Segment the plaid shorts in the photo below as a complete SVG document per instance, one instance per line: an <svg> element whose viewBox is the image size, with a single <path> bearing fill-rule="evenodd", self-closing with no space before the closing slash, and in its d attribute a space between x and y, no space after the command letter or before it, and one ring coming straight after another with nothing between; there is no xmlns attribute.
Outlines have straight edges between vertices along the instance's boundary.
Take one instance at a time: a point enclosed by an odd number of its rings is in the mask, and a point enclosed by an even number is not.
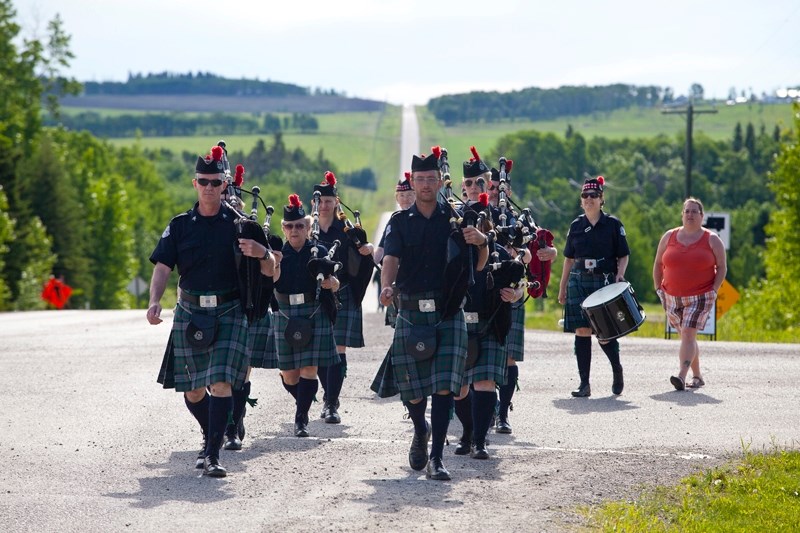
<svg viewBox="0 0 800 533"><path fill-rule="evenodd" d="M694 296L672 296L660 289L658 293L668 318L669 323L674 329L679 330L685 327L690 328L703 329L711 312L715 310L715 304L717 295L715 291L710 291Z"/></svg>

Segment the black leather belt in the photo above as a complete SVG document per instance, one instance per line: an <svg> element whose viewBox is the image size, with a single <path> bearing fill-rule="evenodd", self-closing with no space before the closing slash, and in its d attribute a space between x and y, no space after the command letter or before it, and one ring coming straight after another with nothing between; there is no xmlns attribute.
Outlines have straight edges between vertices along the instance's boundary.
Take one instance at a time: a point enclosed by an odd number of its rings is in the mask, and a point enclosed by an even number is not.
<svg viewBox="0 0 800 533"><path fill-rule="evenodd" d="M180 300L189 303L196 305L201 305L201 298L204 298L212 296L216 296L216 306L239 299L239 291L232 291L227 293L214 295L192 295L181 289L180 294Z"/></svg>
<svg viewBox="0 0 800 533"><path fill-rule="evenodd" d="M285 294L274 291L274 296L277 301L282 304L294 305L298 305L297 303L293 303L291 297L297 295L291 294ZM313 303L315 300L315 293L311 292L306 293L297 293L302 294L303 298L303 303Z"/></svg>

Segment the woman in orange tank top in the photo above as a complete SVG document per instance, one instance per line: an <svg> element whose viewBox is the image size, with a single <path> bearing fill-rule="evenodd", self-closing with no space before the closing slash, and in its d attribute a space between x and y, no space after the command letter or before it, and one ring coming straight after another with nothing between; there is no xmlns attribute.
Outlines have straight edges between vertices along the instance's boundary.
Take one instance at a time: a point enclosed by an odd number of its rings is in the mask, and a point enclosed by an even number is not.
<svg viewBox="0 0 800 533"><path fill-rule="evenodd" d="M682 226L667 231L660 240L654 262L653 273L654 285L664 307L669 321L673 328L679 332L681 341L679 352L679 372L677 376L671 376L670 381L677 390L682 390L686 387L699 387L705 384L700 371L697 331L704 328L709 314L714 311L717 293L725 277L727 269L725 248L718 235L702 227L704 209L701 201L690 197L683 203ZM686 385L686 377L691 367L693 376L691 383Z"/></svg>

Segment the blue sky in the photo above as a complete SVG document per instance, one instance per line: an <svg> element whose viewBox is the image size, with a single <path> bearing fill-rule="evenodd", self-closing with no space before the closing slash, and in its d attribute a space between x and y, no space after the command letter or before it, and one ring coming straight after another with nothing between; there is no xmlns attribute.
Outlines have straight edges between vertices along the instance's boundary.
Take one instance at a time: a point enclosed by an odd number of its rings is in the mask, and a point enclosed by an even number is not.
<svg viewBox="0 0 800 533"><path fill-rule="evenodd" d="M702 84L708 97L726 98L730 89L770 93L782 87L800 85L800 4L797 0L648 2L628 0L548 0L496 0L488 3L465 0L292 0L279 2L180 0L14 0L24 36L42 35L48 21L58 12L72 38L71 49L76 56L68 73L82 81L125 80L129 72L212 72L224 76L266 79L345 91L348 95L387 100L394 103L425 103L431 96L475 90L510 90L533 86L600 85L612 83L649 84L672 87L676 94L686 94L692 82Z"/></svg>

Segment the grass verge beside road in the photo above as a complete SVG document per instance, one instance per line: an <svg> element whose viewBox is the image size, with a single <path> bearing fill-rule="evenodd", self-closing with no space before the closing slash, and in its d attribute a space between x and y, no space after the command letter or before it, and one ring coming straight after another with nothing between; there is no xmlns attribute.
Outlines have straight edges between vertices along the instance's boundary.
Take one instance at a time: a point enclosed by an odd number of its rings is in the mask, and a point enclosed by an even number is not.
<svg viewBox="0 0 800 533"><path fill-rule="evenodd" d="M778 449L761 454L752 453L746 449L742 461L690 476L674 487L650 489L634 502L610 502L595 508L583 508L591 529L606 531L665 531L697 532L728 531L798 531L800 527L800 452Z"/></svg>

